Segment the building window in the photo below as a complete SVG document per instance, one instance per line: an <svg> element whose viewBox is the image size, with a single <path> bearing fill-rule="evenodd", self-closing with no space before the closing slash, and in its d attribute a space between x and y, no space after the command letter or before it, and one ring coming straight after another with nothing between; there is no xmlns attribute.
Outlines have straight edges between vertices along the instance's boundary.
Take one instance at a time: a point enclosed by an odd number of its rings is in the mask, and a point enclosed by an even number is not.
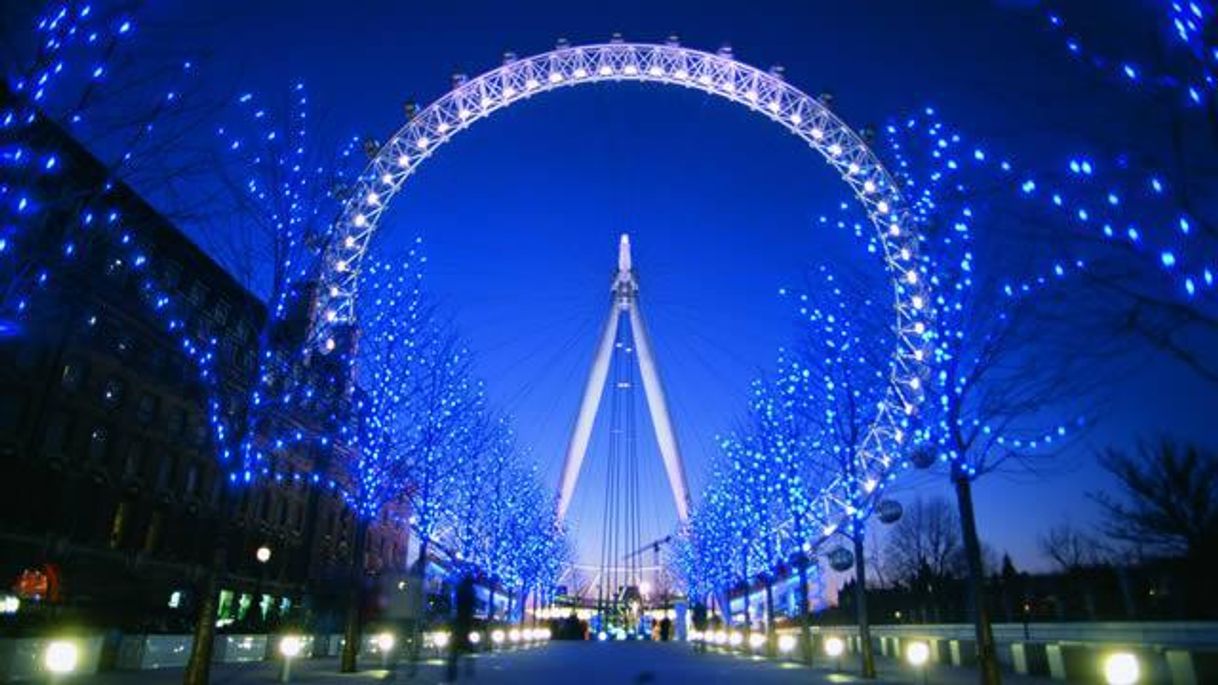
<svg viewBox="0 0 1218 685"><path fill-rule="evenodd" d="M116 337L114 344L115 354L121 359L127 360L134 354L135 348L135 341L128 335L123 334Z"/></svg>
<svg viewBox="0 0 1218 685"><path fill-rule="evenodd" d="M182 435L185 428L186 420L186 410L180 407L176 407L169 412L167 422L166 429L168 437L173 438L177 438Z"/></svg>
<svg viewBox="0 0 1218 685"><path fill-rule="evenodd" d="M61 457L65 454L69 432L69 420L67 415L61 412L57 412L49 419L43 439L43 451L51 457Z"/></svg>
<svg viewBox="0 0 1218 685"><path fill-rule="evenodd" d="M86 363L82 360L74 360L64 364L61 373L61 388L68 392L77 392L83 385L86 374Z"/></svg>
<svg viewBox="0 0 1218 685"><path fill-rule="evenodd" d="M129 445L124 459L123 468L123 476L126 478L137 478L140 474L142 464L143 450L143 444L139 441L133 441Z"/></svg>
<svg viewBox="0 0 1218 685"><path fill-rule="evenodd" d="M231 309L231 304L226 300L222 299L216 303L213 313L213 318L218 325L222 326L227 322Z"/></svg>
<svg viewBox="0 0 1218 685"><path fill-rule="evenodd" d="M192 303L197 306L202 306L206 299L208 294L208 289L206 285L200 281L195 281L191 286L188 297L191 302Z"/></svg>
<svg viewBox="0 0 1218 685"><path fill-rule="evenodd" d="M158 400L157 396L149 392L145 392L141 397L138 406L136 415L137 419L141 424L148 425L155 419L158 405Z"/></svg>
<svg viewBox="0 0 1218 685"><path fill-rule="evenodd" d="M181 268L177 263L171 260L166 260L164 263L163 272L164 286L169 289L176 288L180 282L181 276Z"/></svg>
<svg viewBox="0 0 1218 685"><path fill-rule="evenodd" d="M112 377L105 382L102 391L102 402L105 407L112 410L121 406L125 392L125 385L123 381L116 377Z"/></svg>
<svg viewBox="0 0 1218 685"><path fill-rule="evenodd" d="M97 426L91 431L88 449L88 459L95 464L101 464L106 460L109 437L106 427Z"/></svg>
<svg viewBox="0 0 1218 685"><path fill-rule="evenodd" d="M174 460L172 456L168 455L163 455L158 466L156 485L157 489L163 491L168 490L171 477L174 465Z"/></svg>
<svg viewBox="0 0 1218 685"><path fill-rule="evenodd" d="M199 468L197 463L192 462L188 467L184 483L184 491L187 496L194 496L198 489L199 472Z"/></svg>

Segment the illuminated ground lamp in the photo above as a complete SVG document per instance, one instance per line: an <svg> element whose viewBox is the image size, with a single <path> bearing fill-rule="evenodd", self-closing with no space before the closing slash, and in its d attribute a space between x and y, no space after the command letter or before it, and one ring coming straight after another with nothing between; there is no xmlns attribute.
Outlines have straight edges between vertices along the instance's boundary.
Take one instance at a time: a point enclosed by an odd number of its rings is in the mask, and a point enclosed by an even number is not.
<svg viewBox="0 0 1218 685"><path fill-rule="evenodd" d="M794 650L797 645L797 639L792 635L780 635L778 638L777 645L779 652L785 656L790 654Z"/></svg>
<svg viewBox="0 0 1218 685"><path fill-rule="evenodd" d="M927 664L929 660L930 654L929 646L923 642L913 642L906 648L906 658L909 664L921 673L921 678L924 685L927 681Z"/></svg>
<svg viewBox="0 0 1218 685"><path fill-rule="evenodd" d="M742 634L738 631L734 631L730 633L729 640L729 645L734 648L739 648L743 643L744 639Z"/></svg>
<svg viewBox="0 0 1218 685"><path fill-rule="evenodd" d="M383 632L375 637L375 643L381 653L382 659L382 666L388 668L389 658L395 644L395 636L390 632Z"/></svg>
<svg viewBox="0 0 1218 685"><path fill-rule="evenodd" d="M445 649L449 645L451 637L449 633L441 631L432 634L431 639L433 645L436 649L441 650Z"/></svg>
<svg viewBox="0 0 1218 685"><path fill-rule="evenodd" d="M501 646L506 639L506 635L503 630L497 629L491 632L491 640L494 646L497 647Z"/></svg>
<svg viewBox="0 0 1218 685"><path fill-rule="evenodd" d="M830 636L825 640L824 647L825 652L828 657L833 660L835 671L840 670L840 661L845 649L845 643L840 637Z"/></svg>
<svg viewBox="0 0 1218 685"><path fill-rule="evenodd" d="M286 683L291 681L291 669L293 660L299 656L303 648L303 641L301 637L293 635L285 635L280 640L278 649L283 658L280 675L280 682Z"/></svg>
<svg viewBox="0 0 1218 685"><path fill-rule="evenodd" d="M755 651L762 649L766 642L766 636L760 633L751 633L748 640L750 648Z"/></svg>
<svg viewBox="0 0 1218 685"><path fill-rule="evenodd" d="M1137 658L1134 654L1126 652L1116 652L1106 656L1103 662L1103 673L1105 681L1108 685L1135 685L1140 679L1140 665Z"/></svg>
<svg viewBox="0 0 1218 685"><path fill-rule="evenodd" d="M44 653L44 664L46 669L51 675L53 679L69 675L75 671L79 662L79 649L75 643L67 640L53 640L48 644Z"/></svg>
<svg viewBox="0 0 1218 685"><path fill-rule="evenodd" d="M468 640L471 646L478 647L476 646L480 644L482 637L480 633L476 631L471 631L468 636Z"/></svg>

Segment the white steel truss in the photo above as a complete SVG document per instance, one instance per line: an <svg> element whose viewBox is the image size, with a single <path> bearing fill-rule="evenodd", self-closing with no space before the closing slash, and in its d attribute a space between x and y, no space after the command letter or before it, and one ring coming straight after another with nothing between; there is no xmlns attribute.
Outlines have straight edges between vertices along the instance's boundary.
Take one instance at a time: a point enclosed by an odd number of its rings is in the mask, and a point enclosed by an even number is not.
<svg viewBox="0 0 1218 685"><path fill-rule="evenodd" d="M461 131L498 110L538 94L580 84L621 81L648 82L692 88L737 103L777 123L818 151L851 189L877 231L894 296L896 345L888 393L865 439L854 476L834 479L817 494L815 512L827 538L847 519L864 515L859 506L875 499L884 482L893 477L907 432L907 418L916 412L928 372L931 301L918 256L918 232L896 182L861 137L826 107L825 103L788 84L777 69L767 72L738 62L726 48L716 54L685 48L673 41L663 44L614 42L581 46L561 45L553 51L518 59L510 55L501 66L472 79L457 78L453 89L417 113L377 150L334 225L335 236L325 256L311 330L312 342L323 354L335 348L335 328L355 324L354 302L364 253L387 205L421 163Z"/></svg>
<svg viewBox="0 0 1218 685"><path fill-rule="evenodd" d="M560 520L565 518L583 462L607 378L613 347L623 316L627 316L652 423L680 522L685 523L688 519L689 493L684 469L651 345L638 305L638 285L632 266L629 238L624 234L620 237L618 270L612 287L613 297L609 313L585 387L576 421L565 457L561 478L557 513Z"/></svg>

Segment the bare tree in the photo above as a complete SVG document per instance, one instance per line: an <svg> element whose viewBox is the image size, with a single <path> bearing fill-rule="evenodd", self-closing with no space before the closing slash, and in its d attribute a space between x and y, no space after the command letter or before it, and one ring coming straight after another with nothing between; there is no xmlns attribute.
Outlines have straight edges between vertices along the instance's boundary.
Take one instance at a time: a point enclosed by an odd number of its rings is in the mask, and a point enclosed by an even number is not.
<svg viewBox="0 0 1218 685"><path fill-rule="evenodd" d="M1196 562L1213 561L1218 543L1218 454L1196 446L1182 446L1167 438L1155 443L1142 442L1134 452L1110 449L1101 456L1100 465L1117 480L1118 494L1099 492L1092 496L1103 510L1105 517L1104 531L1113 539L1153 550L1162 554L1182 556Z"/></svg>
<svg viewBox="0 0 1218 685"><path fill-rule="evenodd" d="M962 551L959 522L955 511L946 499L937 497L928 500L920 497L912 505L906 507L903 517L893 527L888 537L886 548L887 573L894 579L908 584L927 577L943 581L957 574Z"/></svg>
<svg viewBox="0 0 1218 685"><path fill-rule="evenodd" d="M1072 571L1095 565L1105 560L1105 553L1099 540L1093 536L1076 528L1070 522L1064 522L1050 528L1039 540L1039 546L1043 554L1049 557L1064 571Z"/></svg>

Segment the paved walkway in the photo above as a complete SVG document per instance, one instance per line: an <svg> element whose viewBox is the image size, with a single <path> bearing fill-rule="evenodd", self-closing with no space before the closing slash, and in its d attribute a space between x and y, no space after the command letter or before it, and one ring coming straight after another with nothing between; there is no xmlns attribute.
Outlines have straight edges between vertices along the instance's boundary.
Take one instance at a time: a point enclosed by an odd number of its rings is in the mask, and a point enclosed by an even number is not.
<svg viewBox="0 0 1218 685"><path fill-rule="evenodd" d="M473 659L474 672L472 678L463 673L461 680L479 685L522 684L622 685L660 683L691 683L695 685L769 685L871 682L878 685L899 684L971 685L977 682L976 670L933 666L925 677L892 660L880 659L880 679L866 682L846 670L855 668L857 661L844 659L842 673L829 668L808 668L791 663L717 653L697 653L689 645L677 643L555 643L521 651L479 655ZM412 678L405 663L391 670L376 668L376 662L364 664L372 669L349 675L338 675L335 659L304 660L294 666L292 683L392 683L434 685L443 681L443 662L435 659L422 663ZM278 682L278 664L253 663L249 664L218 664L213 668L212 681L215 685L251 685ZM160 671L107 673L89 678L86 682L107 685L182 682L180 668ZM1044 685L1050 680L1009 676L1003 681L1012 685Z"/></svg>

